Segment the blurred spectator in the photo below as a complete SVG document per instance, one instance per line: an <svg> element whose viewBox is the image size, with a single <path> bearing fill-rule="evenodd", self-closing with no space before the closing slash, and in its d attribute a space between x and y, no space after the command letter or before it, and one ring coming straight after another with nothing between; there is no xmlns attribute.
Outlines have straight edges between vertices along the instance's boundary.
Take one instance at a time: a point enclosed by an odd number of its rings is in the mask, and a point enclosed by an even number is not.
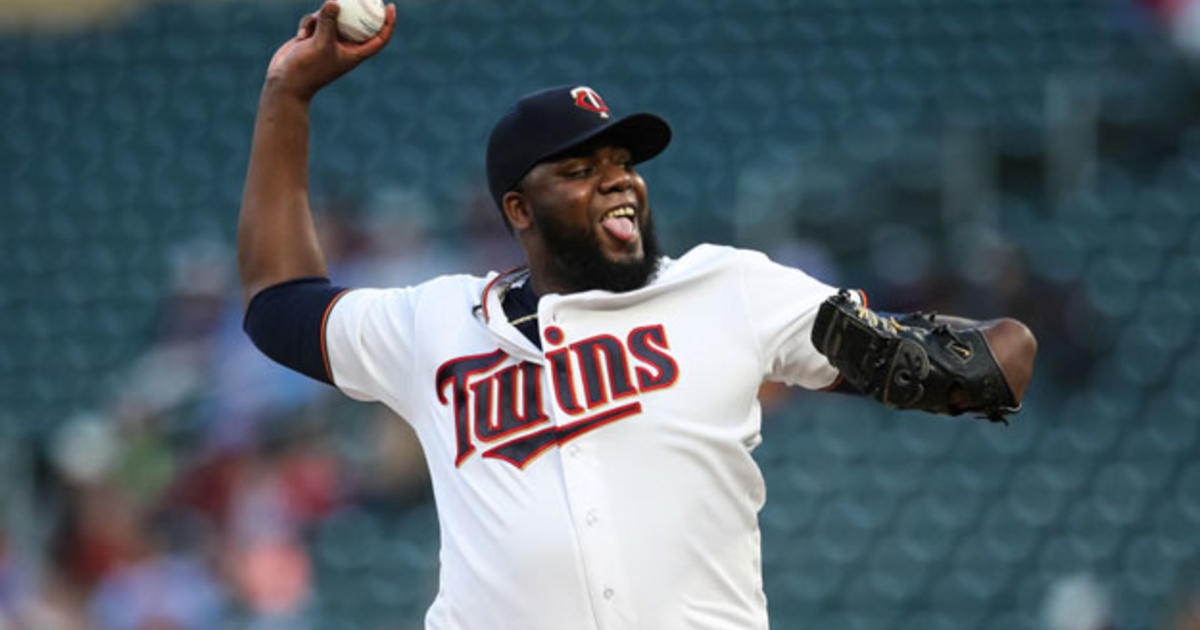
<svg viewBox="0 0 1200 630"><path fill-rule="evenodd" d="M1048 630L1117 630L1112 618L1111 602L1107 590L1090 574L1083 573L1063 577L1053 583L1043 603L1042 611L1043 629Z"/></svg>
<svg viewBox="0 0 1200 630"><path fill-rule="evenodd" d="M163 538L171 532L171 526L159 521L141 524L137 533L137 544L123 564L103 576L92 595L90 606L90 617L95 630L202 630L220 626L224 608L224 596L206 558L195 547L196 541L174 541L174 545L167 545Z"/></svg>
<svg viewBox="0 0 1200 630"><path fill-rule="evenodd" d="M225 553L241 599L253 621L252 628L295 628L301 623L312 589L312 568L300 535L300 528L307 513L305 502L295 500L298 493L293 493L285 474L267 461L251 457L245 460L234 488L229 516L228 533ZM324 501L319 501L319 506L329 505ZM313 515L318 516L323 512L319 509Z"/></svg>
<svg viewBox="0 0 1200 630"><path fill-rule="evenodd" d="M369 461L361 482L361 492L373 499L382 500L388 503L412 501L427 495L429 488L429 478L423 451L409 423L382 406L376 410L371 437L372 451L369 455Z"/></svg>
<svg viewBox="0 0 1200 630"><path fill-rule="evenodd" d="M1140 0L1142 4L1152 11L1165 26L1172 43L1191 56L1200 58L1200 3L1196 0Z"/></svg>
<svg viewBox="0 0 1200 630"><path fill-rule="evenodd" d="M82 626L55 599L56 588L40 588L34 573L24 560L11 553L6 531L0 530L0 630L73 630Z"/></svg>

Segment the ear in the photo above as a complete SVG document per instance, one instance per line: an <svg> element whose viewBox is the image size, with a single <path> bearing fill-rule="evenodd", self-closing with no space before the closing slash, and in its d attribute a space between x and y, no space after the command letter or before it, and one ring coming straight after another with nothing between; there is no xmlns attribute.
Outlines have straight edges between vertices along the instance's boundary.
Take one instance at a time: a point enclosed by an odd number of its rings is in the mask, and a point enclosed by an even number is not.
<svg viewBox="0 0 1200 630"><path fill-rule="evenodd" d="M533 224L532 211L523 193L516 191L510 191L505 193L501 200L503 213L515 232L519 232L529 228Z"/></svg>

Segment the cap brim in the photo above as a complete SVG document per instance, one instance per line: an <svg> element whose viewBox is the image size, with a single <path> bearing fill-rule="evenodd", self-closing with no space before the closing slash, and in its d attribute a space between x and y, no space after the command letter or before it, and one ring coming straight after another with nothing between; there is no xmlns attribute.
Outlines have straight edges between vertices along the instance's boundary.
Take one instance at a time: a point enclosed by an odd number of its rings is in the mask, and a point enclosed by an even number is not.
<svg viewBox="0 0 1200 630"><path fill-rule="evenodd" d="M628 149L634 163L644 162L658 155L669 145L672 134L671 129L667 122L659 116L648 113L636 113L618 119L607 125L590 130L573 138L541 158L536 163L544 162L566 154L583 145L600 141Z"/></svg>

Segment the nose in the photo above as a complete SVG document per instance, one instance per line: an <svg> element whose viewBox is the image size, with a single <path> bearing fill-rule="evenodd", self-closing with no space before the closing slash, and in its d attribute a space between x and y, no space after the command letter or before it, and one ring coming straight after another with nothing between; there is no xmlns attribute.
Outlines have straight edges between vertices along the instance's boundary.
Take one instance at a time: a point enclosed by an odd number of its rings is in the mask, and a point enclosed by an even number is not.
<svg viewBox="0 0 1200 630"><path fill-rule="evenodd" d="M632 187L633 183L633 173L622 164L614 164L610 163L604 165L603 176L600 181L601 191L606 193L626 190Z"/></svg>

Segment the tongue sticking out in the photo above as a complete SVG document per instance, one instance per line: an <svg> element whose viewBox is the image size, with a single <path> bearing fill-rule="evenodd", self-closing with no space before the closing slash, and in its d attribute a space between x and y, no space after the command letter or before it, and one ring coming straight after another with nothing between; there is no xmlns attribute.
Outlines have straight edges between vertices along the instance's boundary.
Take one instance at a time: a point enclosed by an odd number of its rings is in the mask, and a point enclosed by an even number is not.
<svg viewBox="0 0 1200 630"><path fill-rule="evenodd" d="M602 223L603 226L610 235L621 241L628 242L632 240L636 231L634 221L629 217L614 217L605 219Z"/></svg>

